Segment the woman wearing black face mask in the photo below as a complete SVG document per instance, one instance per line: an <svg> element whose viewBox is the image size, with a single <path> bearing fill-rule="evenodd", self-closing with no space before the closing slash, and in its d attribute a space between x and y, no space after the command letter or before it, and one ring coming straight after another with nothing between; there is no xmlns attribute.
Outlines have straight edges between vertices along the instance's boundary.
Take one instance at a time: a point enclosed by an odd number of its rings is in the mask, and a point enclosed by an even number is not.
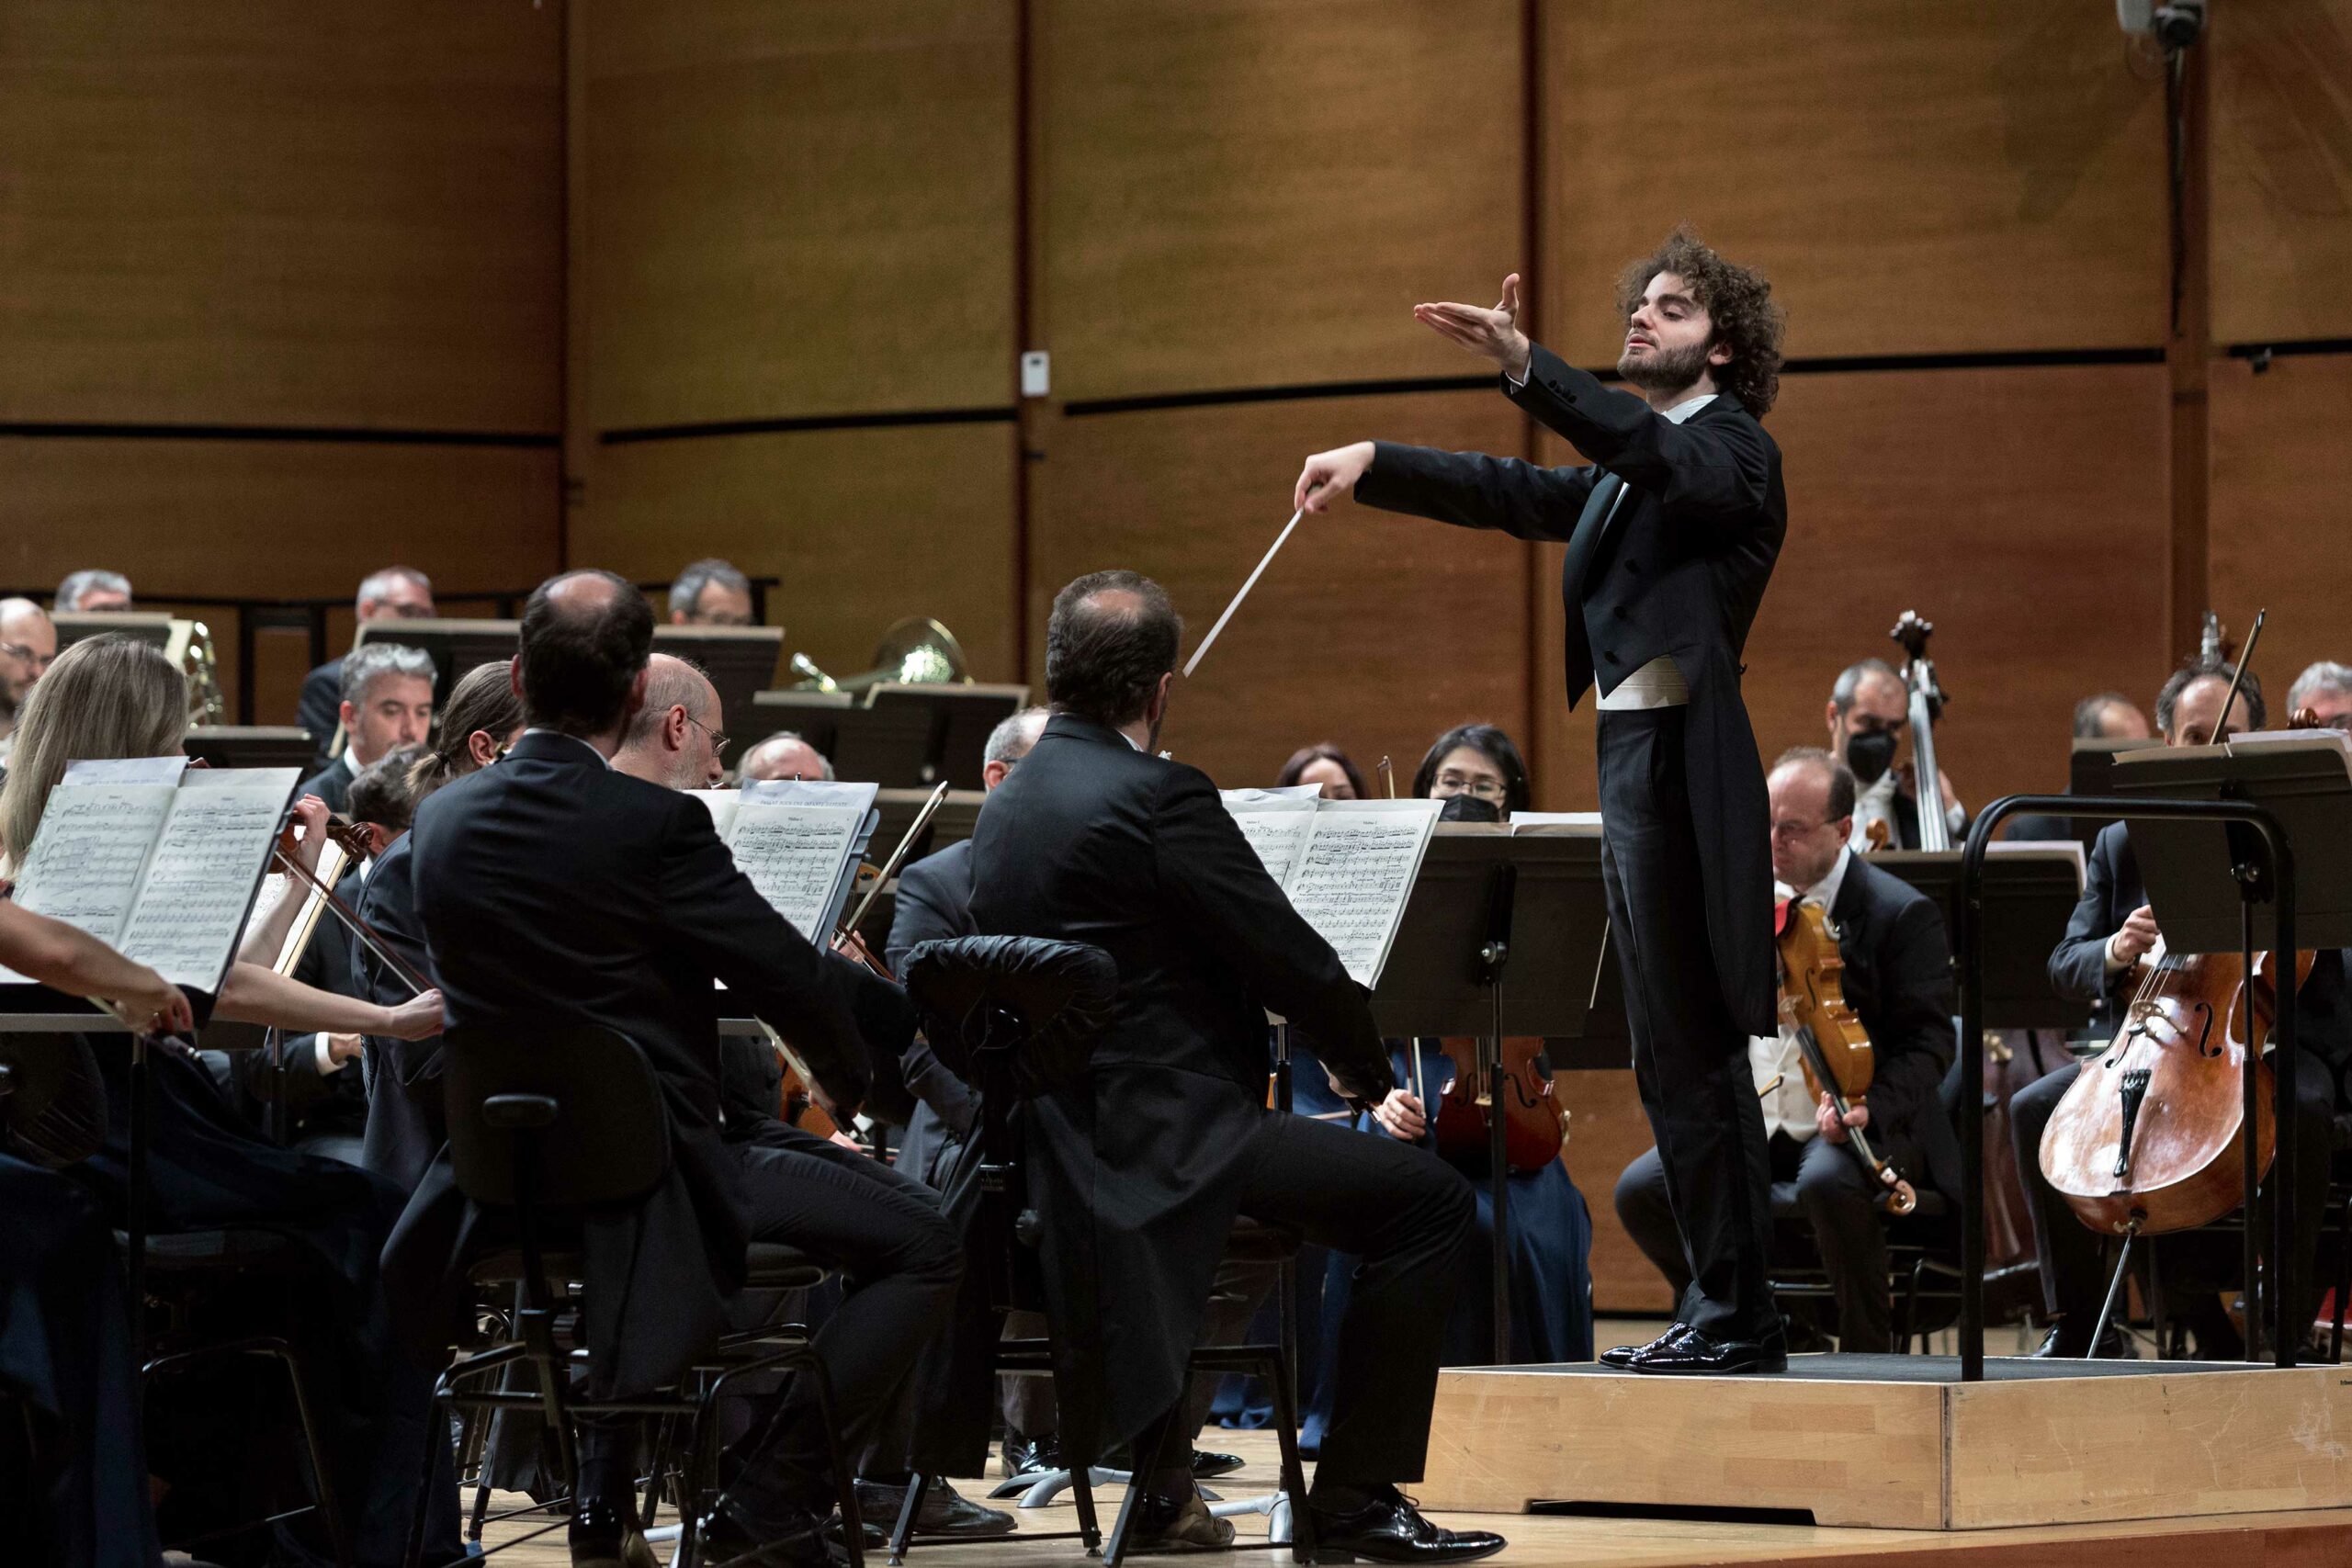
<svg viewBox="0 0 2352 1568"><path fill-rule="evenodd" d="M1533 1170L1513 1171L1508 1179L1512 1357L1517 1362L1588 1360L1592 1355L1589 1270L1591 1227L1586 1201L1561 1162L1554 1157ZM1446 802L1442 820L1496 821L1530 807L1532 798L1524 761L1511 739L1497 727L1473 723L1447 731L1429 749L1414 778L1413 795ZM1485 1159L1447 1157L1474 1181L1482 1246L1464 1269L1445 1337L1444 1364L1486 1364L1492 1359L1491 1264L1484 1251L1494 1226ZM1433 1102L1454 1075L1453 1063L1432 1040L1391 1041L1392 1068L1400 1086L1419 1082ZM1419 1142L1429 1137L1431 1111L1410 1089L1397 1088L1359 1124L1366 1133ZM1331 1323L1344 1307L1356 1258L1334 1255L1325 1282L1325 1322ZM1305 1425L1309 1437L1318 1436L1329 1409L1333 1379L1322 1377ZM1418 1078L1408 1051L1419 1057Z"/></svg>

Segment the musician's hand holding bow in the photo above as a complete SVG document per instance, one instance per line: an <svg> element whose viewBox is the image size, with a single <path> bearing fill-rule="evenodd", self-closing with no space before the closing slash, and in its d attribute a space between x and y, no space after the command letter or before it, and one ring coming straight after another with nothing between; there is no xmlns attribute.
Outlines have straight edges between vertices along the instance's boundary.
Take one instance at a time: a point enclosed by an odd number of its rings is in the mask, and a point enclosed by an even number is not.
<svg viewBox="0 0 2352 1568"><path fill-rule="evenodd" d="M137 984L123 989L113 999L120 1010L119 1016L146 1033L157 1035L186 1034L195 1028L191 1006L179 988L165 981L152 969L137 965Z"/></svg>
<svg viewBox="0 0 2352 1568"><path fill-rule="evenodd" d="M433 988L399 1005L383 1010L387 1015L385 1027L376 1032L389 1037L407 1041L424 1039L442 1032L445 1027L443 994Z"/></svg>
<svg viewBox="0 0 2352 1568"><path fill-rule="evenodd" d="M1848 1140L1848 1128L1867 1128L1870 1117L1866 1104L1858 1100L1852 1102L1848 1111L1840 1117L1830 1096L1825 1092L1820 1096L1815 1108L1817 1128L1821 1136L1829 1144L1843 1145Z"/></svg>
<svg viewBox="0 0 2352 1568"><path fill-rule="evenodd" d="M1374 1107L1374 1115L1380 1126L1393 1137L1404 1142L1417 1143L1425 1135L1427 1129L1426 1111L1420 1100L1409 1091L1395 1088Z"/></svg>
<svg viewBox="0 0 2352 1568"><path fill-rule="evenodd" d="M2154 949L2161 935L2152 907L2143 905L2134 910L2109 940L2108 950L2109 959L2116 967L2128 967L2137 962Z"/></svg>
<svg viewBox="0 0 2352 1568"><path fill-rule="evenodd" d="M1496 360L1514 382L1526 378L1532 346L1516 321L1521 311L1520 275L1513 273L1504 279L1499 303L1492 310L1454 302L1425 303L1414 307L1414 318L1472 352Z"/></svg>

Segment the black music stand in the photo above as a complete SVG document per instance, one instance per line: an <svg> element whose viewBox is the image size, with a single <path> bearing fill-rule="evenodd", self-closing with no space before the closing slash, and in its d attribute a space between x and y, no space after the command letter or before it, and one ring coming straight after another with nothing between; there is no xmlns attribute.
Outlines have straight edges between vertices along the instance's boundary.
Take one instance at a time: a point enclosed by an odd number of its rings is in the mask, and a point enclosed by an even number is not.
<svg viewBox="0 0 2352 1568"><path fill-rule="evenodd" d="M51 616L59 651L90 637L105 634L126 636L163 649L178 665L187 642L187 624L161 612L120 611L117 612L56 612Z"/></svg>
<svg viewBox="0 0 2352 1568"><path fill-rule="evenodd" d="M937 852L973 836L979 810L987 796L980 791L950 790L918 840L910 847L901 866ZM881 817L872 840L875 847L884 856L899 842L933 792L927 789L884 788L877 795L875 805Z"/></svg>
<svg viewBox="0 0 2352 1568"><path fill-rule="evenodd" d="M2179 798L2181 781L2153 763L2132 776L2118 771L2117 785L2131 776L2133 793L2086 797L2013 795L1996 802L1973 823L1963 854L1956 942L1960 969L1961 1037L1977 1040L1984 1027L1986 924L1984 881L1992 829L2019 810L2107 816L2138 824L2165 823L2199 827L2184 863L2149 876L2151 898L2166 886L2166 945L2179 952L2253 951L2256 905L2270 904L2277 949L2291 953L2297 945L2297 866L2279 818L2252 799L2220 797L2241 787L2234 773L2214 784L2212 798ZM1983 1287L1985 1236L1983 1189L1984 1053L1963 1049L1962 1311L1960 1338L1962 1382L1983 1381ZM2276 1163L2281 1171L2293 1169L2296 1010L2292 986L2278 988L2276 1014ZM2275 1317L2290 1298L2298 1261L2291 1255L2293 1194L2290 1182L2280 1179L2273 1204L2275 1225L2271 1309ZM2293 1367L2297 1336L2275 1334L2276 1365ZM2248 1301L2255 1300L2254 1236L2250 1215L2246 1241ZM2248 1310L2246 1336L2250 1359L2259 1350L2259 1313ZM2257 1188L2251 1137L2245 1141L2248 1203ZM2352 783L2338 751L2335 766L2348 807L2352 806ZM2246 1066L2247 1105L2252 1106L2257 1064L2250 1055ZM2331 875L2352 875L2352 864L2337 851ZM2154 874L2155 863L2143 851L2143 870ZM2327 939L2336 945L2352 931Z"/></svg>
<svg viewBox="0 0 2352 1568"><path fill-rule="evenodd" d="M653 651L692 660L711 682L732 728L721 761L723 767L735 768L742 751L759 738L742 733L750 723L757 694L771 686L782 654L784 630L781 626L661 626L653 631Z"/></svg>
<svg viewBox="0 0 2352 1568"><path fill-rule="evenodd" d="M928 708L895 706L880 710L854 705L846 694L771 690L756 694L752 710L759 719L752 741L784 729L797 734L832 763L839 778L904 789L928 788L923 780L932 741L932 714Z"/></svg>
<svg viewBox="0 0 2352 1568"><path fill-rule="evenodd" d="M2061 997L2049 983L2047 960L2063 937L2082 892L2081 863L2064 840L2011 849L1998 847L1986 857L1980 888L1986 915L1982 945L1983 1028L2081 1030L2088 1013L2085 1004ZM1964 852L1888 852L1867 856L1871 865L1889 872L1938 902L1951 934L1958 932Z"/></svg>
<svg viewBox="0 0 2352 1568"><path fill-rule="evenodd" d="M909 710L921 713L926 743L917 784L928 787L944 779L956 789L978 790L983 787L984 746L991 731L1028 703L1029 687L1016 684L912 684L882 682L868 692L865 706L877 716Z"/></svg>
<svg viewBox="0 0 2352 1568"><path fill-rule="evenodd" d="M431 656L435 669L435 698L436 705L446 702L456 682L476 667L513 658L519 646L519 621L480 619L403 618L387 615L359 624L353 651L374 642L417 648Z"/></svg>
<svg viewBox="0 0 2352 1568"><path fill-rule="evenodd" d="M1375 1023L1387 1037L1473 1036L1488 1082L1498 1082L1504 1034L1573 1035L1582 1028L1605 917L1600 906L1600 838L1596 830L1514 835L1499 824L1439 823L1430 840L1372 1002ZM1498 1365L1510 1363L1510 1241L1504 1118L1496 1113L1488 1121L1494 1355Z"/></svg>
<svg viewBox="0 0 2352 1568"><path fill-rule="evenodd" d="M2069 795L2089 797L2112 794L2110 775L2116 757L2125 752L2144 750L2158 743L2151 740L2094 737L2075 739L2071 746ZM2087 850L2113 817L2077 814L2071 818L2072 833Z"/></svg>
<svg viewBox="0 0 2352 1568"><path fill-rule="evenodd" d="M294 767L309 774L324 738L313 738L300 727L197 726L187 731L184 748L187 755L215 768Z"/></svg>

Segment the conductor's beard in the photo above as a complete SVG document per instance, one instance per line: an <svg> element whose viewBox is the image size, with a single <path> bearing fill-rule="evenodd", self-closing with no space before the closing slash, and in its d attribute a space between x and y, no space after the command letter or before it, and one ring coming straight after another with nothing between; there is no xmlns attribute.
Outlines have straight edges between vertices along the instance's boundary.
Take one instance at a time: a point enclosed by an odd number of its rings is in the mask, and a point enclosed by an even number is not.
<svg viewBox="0 0 2352 1568"><path fill-rule="evenodd" d="M1705 372L1712 344L1703 342L1678 349L1652 348L1637 356L1630 351L1622 355L1616 368L1626 382L1646 391L1674 391L1694 385Z"/></svg>

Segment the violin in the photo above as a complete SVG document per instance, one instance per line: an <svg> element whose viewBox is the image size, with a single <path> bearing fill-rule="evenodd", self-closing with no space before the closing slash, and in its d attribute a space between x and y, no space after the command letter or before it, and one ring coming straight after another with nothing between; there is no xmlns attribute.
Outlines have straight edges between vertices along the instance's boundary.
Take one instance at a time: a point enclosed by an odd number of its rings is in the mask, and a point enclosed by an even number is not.
<svg viewBox="0 0 2352 1568"><path fill-rule="evenodd" d="M1836 929L1820 905L1791 899L1777 906L1775 936L1781 972L1780 1015L1792 1027L1800 1050L1806 1084L1816 1099L1826 1093L1841 1118L1866 1094L1874 1075L1874 1052L1865 1031L1843 993L1843 961ZM1878 1158L1862 1127L1847 1128L1847 1144L1881 1188L1880 1200L1892 1213L1905 1214L1917 1208L1917 1191L1891 1163Z"/></svg>
<svg viewBox="0 0 2352 1568"><path fill-rule="evenodd" d="M1488 1119L1499 1111L1505 1122L1505 1164L1514 1174L1538 1170L1558 1157L1566 1140L1568 1113L1556 1097L1547 1063L1541 1059L1546 1042L1539 1036L1509 1036L1500 1041L1499 1072L1493 1085L1487 1084L1475 1038L1445 1036L1434 1044L1452 1067L1452 1077L1429 1112L1435 1151L1450 1159L1484 1160L1490 1150ZM1413 1046L1418 1077L1420 1042Z"/></svg>
<svg viewBox="0 0 2352 1568"><path fill-rule="evenodd" d="M2299 989L2316 962L2313 951L2298 952L2289 966L2277 953L2258 953L2250 975L2240 953L2180 954L2160 949L2135 964L2136 985L2119 1030L2104 1054L2086 1061L2052 1114L2039 1153L2042 1172L2077 1216L2096 1231L2134 1237L2208 1225L2245 1202L2245 1139L2253 1138L2257 1180L2275 1154L2272 1068L2260 1055L2275 1025L2278 976L2291 967L2288 982ZM2253 1128L2245 1126L2244 1077L2249 1051L2255 1053L2257 1086ZM2262 628L2258 615L2221 712L2228 714ZM2208 646L2219 634L2208 617Z"/></svg>

